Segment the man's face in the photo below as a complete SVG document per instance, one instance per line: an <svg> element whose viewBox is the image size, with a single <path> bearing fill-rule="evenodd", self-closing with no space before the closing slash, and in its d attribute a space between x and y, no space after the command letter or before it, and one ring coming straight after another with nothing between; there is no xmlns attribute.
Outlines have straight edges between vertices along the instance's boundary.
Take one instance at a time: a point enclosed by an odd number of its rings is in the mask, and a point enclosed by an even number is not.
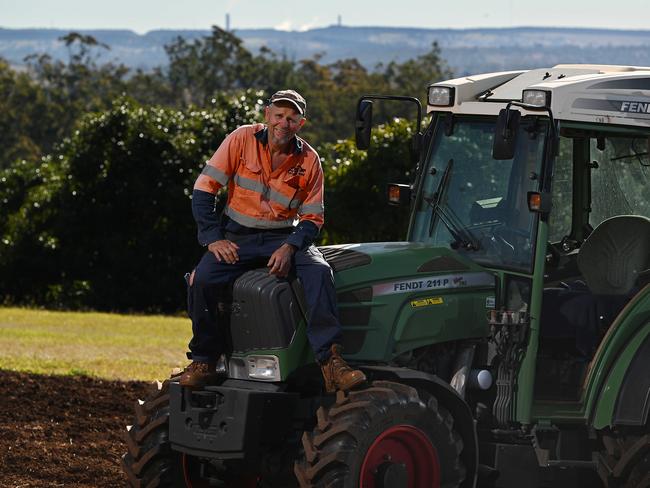
<svg viewBox="0 0 650 488"><path fill-rule="evenodd" d="M283 145L288 143L299 131L305 122L305 118L298 112L292 104L285 102L281 102L272 104L265 109L265 120L268 126L270 142L274 145Z"/></svg>

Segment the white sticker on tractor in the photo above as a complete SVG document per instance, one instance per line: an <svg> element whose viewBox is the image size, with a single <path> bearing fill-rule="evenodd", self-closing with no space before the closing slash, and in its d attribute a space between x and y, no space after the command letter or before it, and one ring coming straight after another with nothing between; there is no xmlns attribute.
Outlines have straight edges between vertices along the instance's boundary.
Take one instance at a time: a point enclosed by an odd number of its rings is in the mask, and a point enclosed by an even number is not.
<svg viewBox="0 0 650 488"><path fill-rule="evenodd" d="M475 273L471 273L447 275L439 275L408 280L383 283L377 284L373 286L373 296L377 296L425 290L437 289L448 289L470 287L474 287L495 286L495 277L488 273L480 272Z"/></svg>

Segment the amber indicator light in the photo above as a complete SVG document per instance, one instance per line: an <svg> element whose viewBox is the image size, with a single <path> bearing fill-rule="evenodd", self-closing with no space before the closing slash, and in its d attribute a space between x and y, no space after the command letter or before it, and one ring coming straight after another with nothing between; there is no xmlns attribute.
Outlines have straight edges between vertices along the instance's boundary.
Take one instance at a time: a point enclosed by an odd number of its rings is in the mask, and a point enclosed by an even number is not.
<svg viewBox="0 0 650 488"><path fill-rule="evenodd" d="M399 203L400 201L400 188L397 186L390 185L388 189L388 195L389 201L395 203Z"/></svg>

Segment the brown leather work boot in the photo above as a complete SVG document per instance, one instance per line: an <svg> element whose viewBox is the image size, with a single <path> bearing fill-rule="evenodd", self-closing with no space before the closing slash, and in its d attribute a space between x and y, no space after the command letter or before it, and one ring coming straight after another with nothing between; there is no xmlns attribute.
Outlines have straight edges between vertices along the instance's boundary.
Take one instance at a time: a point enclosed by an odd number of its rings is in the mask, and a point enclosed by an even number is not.
<svg viewBox="0 0 650 488"><path fill-rule="evenodd" d="M186 367L180 376L179 381L181 386L192 388L200 388L216 381L219 375L216 370L216 362L208 362L194 361Z"/></svg>
<svg viewBox="0 0 650 488"><path fill-rule="evenodd" d="M321 364L321 368L325 383L325 388L328 393L333 393L338 390L346 391L366 381L366 376L362 371L353 369L347 364L340 354L341 350L341 346L334 343L331 347L331 356L327 361Z"/></svg>

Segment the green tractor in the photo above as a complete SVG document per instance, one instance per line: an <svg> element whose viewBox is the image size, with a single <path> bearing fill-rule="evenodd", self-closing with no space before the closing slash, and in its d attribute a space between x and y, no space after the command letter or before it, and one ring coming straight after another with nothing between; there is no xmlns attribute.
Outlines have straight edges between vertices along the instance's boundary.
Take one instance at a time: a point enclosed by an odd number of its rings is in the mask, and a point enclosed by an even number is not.
<svg viewBox="0 0 650 488"><path fill-rule="evenodd" d="M129 428L123 466L131 487L203 486L380 488L590 486L637 488L650 486L650 289L647 285L650 265L650 68L580 65L560 65L547 69L484 74L437 83L428 88L429 125L413 139L418 169L414 183L389 185L389 202L411 206L407 241L329 246L320 248L335 272L346 359L367 373L368 385L348 393L326 394L305 335L305 308L299 281L278 280L260 269L238 278L221 312L229 317L231 353L223 362L223 382L200 390L183 389L172 376L148 402L137 402L135 424ZM358 147L369 147L373 99L410 99L406 97L370 96L360 99L356 126Z"/></svg>

